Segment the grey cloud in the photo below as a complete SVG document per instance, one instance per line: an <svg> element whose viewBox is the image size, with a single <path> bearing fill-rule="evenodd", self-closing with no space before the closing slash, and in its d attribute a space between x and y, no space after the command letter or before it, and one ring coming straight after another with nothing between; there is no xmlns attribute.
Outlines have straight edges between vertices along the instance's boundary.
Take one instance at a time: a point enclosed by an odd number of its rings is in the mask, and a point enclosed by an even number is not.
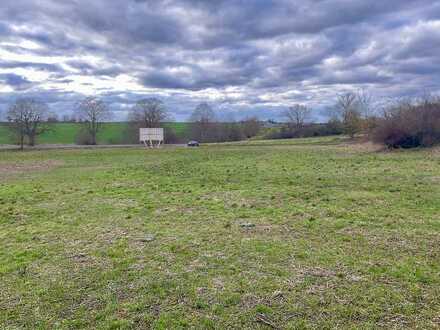
<svg viewBox="0 0 440 330"><path fill-rule="evenodd" d="M263 109L275 109L272 115L278 114L277 102L261 96L268 94L279 94L278 103L286 106L293 102L304 102L321 109L333 101L332 96L344 89L367 87L378 94L388 93L394 96L414 94L417 87L421 90L428 88L435 92L440 90L440 82L437 57L440 52L440 5L435 0L390 0L386 1L342 0L221 0L215 1L193 0L98 0L56 1L2 0L0 4L0 35L6 42L0 45L0 49L17 55L17 59L0 60L1 80L3 84L13 87L17 93L30 92L49 98L49 92L57 94L51 104L69 109L71 103L82 97L80 93L53 89L48 83L57 83L71 89L75 84L75 77L90 77L111 82L121 75L132 77L146 93L125 90L125 85L110 93L107 87L93 87L93 83L81 81L75 85L89 86L115 104L114 110L121 113L141 95L169 95L165 100L178 118L184 118L197 102L216 94L216 102L227 106L224 111L259 112L263 115ZM22 70L50 73L48 80L32 83ZM55 56L68 59L63 63L41 63L42 59ZM218 97L231 89L238 91L235 96ZM40 47L27 48L23 41L32 41ZM3 94L3 101L14 97L14 93ZM33 61L31 56L38 56L40 61Z"/></svg>
<svg viewBox="0 0 440 330"><path fill-rule="evenodd" d="M350 70L331 72L325 74L324 73L322 77L318 78L318 84L339 84L352 85L375 84L381 84L391 81L392 77L381 74L373 70L366 68L360 68L356 70Z"/></svg>
<svg viewBox="0 0 440 330"><path fill-rule="evenodd" d="M23 68L32 68L37 70L53 72L64 72L64 70L59 65L55 64L39 63L35 62L29 62L7 61L1 61L0 59L0 68L6 69Z"/></svg>
<svg viewBox="0 0 440 330"><path fill-rule="evenodd" d="M24 90L29 88L32 86L32 82L31 82L25 78L19 75L14 74L10 73L12 74L0 74L0 82L1 82L15 89L16 90Z"/></svg>
<svg viewBox="0 0 440 330"><path fill-rule="evenodd" d="M214 74L211 72L199 72L195 71L188 75L175 75L164 72L153 72L144 76L140 81L147 87L165 88L174 89L202 90L209 88L220 88L230 86L242 85L247 80L246 77L242 76L225 73L220 73Z"/></svg>

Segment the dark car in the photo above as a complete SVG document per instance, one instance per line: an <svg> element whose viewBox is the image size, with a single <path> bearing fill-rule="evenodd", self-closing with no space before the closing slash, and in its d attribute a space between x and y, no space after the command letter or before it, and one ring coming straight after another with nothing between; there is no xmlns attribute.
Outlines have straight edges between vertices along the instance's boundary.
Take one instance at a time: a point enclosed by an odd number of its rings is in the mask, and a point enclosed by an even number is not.
<svg viewBox="0 0 440 330"><path fill-rule="evenodd" d="M199 147L199 142L197 141L189 141L187 144L188 147Z"/></svg>

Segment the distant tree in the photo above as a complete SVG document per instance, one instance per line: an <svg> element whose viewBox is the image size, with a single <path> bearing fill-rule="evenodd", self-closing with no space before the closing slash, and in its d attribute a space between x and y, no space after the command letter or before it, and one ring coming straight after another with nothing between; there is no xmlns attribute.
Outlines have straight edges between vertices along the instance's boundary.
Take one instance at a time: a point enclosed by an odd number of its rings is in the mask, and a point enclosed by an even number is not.
<svg viewBox="0 0 440 330"><path fill-rule="evenodd" d="M214 132L217 134L215 136L211 136L211 140L215 140L216 142L233 141L237 141L242 140L243 136L242 125L236 121L234 115L230 112L223 120L222 122L213 123L210 130L211 134Z"/></svg>
<svg viewBox="0 0 440 330"><path fill-rule="evenodd" d="M150 128L155 128L160 127L165 120L169 118L169 115L166 108L161 100L154 98L149 98L138 101L135 105L131 110L129 117L130 122L136 123L139 127Z"/></svg>
<svg viewBox="0 0 440 330"><path fill-rule="evenodd" d="M362 127L362 121L361 117L357 111L348 111L344 116L344 129L346 133L351 137L349 138L354 138L355 135L361 131Z"/></svg>
<svg viewBox="0 0 440 330"><path fill-rule="evenodd" d="M253 116L255 117L248 117L244 120L242 122L242 126L243 134L248 138L250 138L257 135L259 132L261 128L261 124L257 117Z"/></svg>
<svg viewBox="0 0 440 330"><path fill-rule="evenodd" d="M96 139L97 135L101 128L104 121L110 119L110 112L108 108L103 101L95 97L87 97L79 103L78 108L78 114L84 126L84 130L88 135L90 139L89 144L95 145L97 140Z"/></svg>
<svg viewBox="0 0 440 330"><path fill-rule="evenodd" d="M227 135L224 141L239 141L243 139L244 138L244 134L241 126L240 123L234 122L230 123L226 123L226 127Z"/></svg>
<svg viewBox="0 0 440 330"><path fill-rule="evenodd" d="M358 94L353 92L349 92L342 94L338 95L336 104L335 108L339 115L342 120L345 132L352 138L361 130L362 126L362 115L360 106L359 101Z"/></svg>
<svg viewBox="0 0 440 330"><path fill-rule="evenodd" d="M215 139L215 136L217 132L216 125L216 117L215 113L209 104L203 102L198 105L193 112L190 117L190 122L192 123L193 137L201 141L207 141Z"/></svg>
<svg viewBox="0 0 440 330"><path fill-rule="evenodd" d="M11 105L7 112L7 119L10 123L10 127L18 138L21 149L23 149L25 138L28 137L28 144L31 146L35 145L37 136L41 134L47 130L47 126L42 123L46 120L47 109L47 105L44 103L31 98L17 99L15 103Z"/></svg>
<svg viewBox="0 0 440 330"><path fill-rule="evenodd" d="M147 98L138 101L130 110L128 116L128 122L124 134L124 143L139 143L139 128L152 128L163 127L163 122L167 120L172 120L165 106L162 101L156 98ZM177 138L171 128L167 127L165 130L166 143L174 143L177 139Z"/></svg>
<svg viewBox="0 0 440 330"><path fill-rule="evenodd" d="M301 129L309 118L310 118L311 113L311 109L304 105L299 104L295 104L284 111L284 115L288 121L289 125L297 129Z"/></svg>
<svg viewBox="0 0 440 330"><path fill-rule="evenodd" d="M376 110L374 107L373 96L368 91L364 90L360 90L356 93L356 97L357 107L359 112L363 118L374 117L376 114Z"/></svg>
<svg viewBox="0 0 440 330"><path fill-rule="evenodd" d="M328 121L326 125L326 129L327 127L329 134L327 135L337 135L344 134L345 130L344 129L343 123L338 118L333 116Z"/></svg>
<svg viewBox="0 0 440 330"><path fill-rule="evenodd" d="M357 92L357 99L358 111L361 117L361 130L365 132L366 134L371 135L377 126L378 122L378 105L375 101L372 94L371 94L365 90L361 90Z"/></svg>
<svg viewBox="0 0 440 330"><path fill-rule="evenodd" d="M52 113L48 115L46 121L49 123L55 123L59 122L59 119L57 115L58 114Z"/></svg>

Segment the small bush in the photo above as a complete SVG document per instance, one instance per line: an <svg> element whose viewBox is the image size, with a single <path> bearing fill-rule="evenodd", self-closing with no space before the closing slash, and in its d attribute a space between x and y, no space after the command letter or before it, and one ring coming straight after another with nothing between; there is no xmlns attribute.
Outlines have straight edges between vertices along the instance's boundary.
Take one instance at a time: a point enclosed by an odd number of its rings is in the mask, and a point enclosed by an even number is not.
<svg viewBox="0 0 440 330"><path fill-rule="evenodd" d="M379 120L372 136L374 142L383 144L391 148L402 148L429 147L440 143L440 100L426 100L416 104L402 104L386 112L383 118Z"/></svg>

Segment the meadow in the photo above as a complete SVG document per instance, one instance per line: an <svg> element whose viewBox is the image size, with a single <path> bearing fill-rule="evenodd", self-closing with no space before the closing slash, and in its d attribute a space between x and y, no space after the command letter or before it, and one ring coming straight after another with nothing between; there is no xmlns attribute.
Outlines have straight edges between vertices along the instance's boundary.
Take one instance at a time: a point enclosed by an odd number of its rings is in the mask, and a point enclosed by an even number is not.
<svg viewBox="0 0 440 330"><path fill-rule="evenodd" d="M155 329L312 329L439 328L440 321L440 150L436 149L388 152L367 144L349 143L342 138L328 138L246 142L203 146L195 149L171 147L155 150L142 149L18 151L0 151L0 329L46 329L50 328Z"/></svg>
<svg viewBox="0 0 440 330"><path fill-rule="evenodd" d="M37 142L39 144L75 144L75 139L82 126L78 123L72 123L61 122L57 123L51 123L47 124L48 130L38 137ZM110 123L104 123L102 129L99 133L97 138L99 144L126 144L125 138L127 127L127 122L112 122ZM5 123L0 123L0 144L15 144L14 137L11 131ZM178 137L184 136L188 129L188 125L183 122L173 122L169 123L165 123L164 127L169 127L175 132Z"/></svg>

